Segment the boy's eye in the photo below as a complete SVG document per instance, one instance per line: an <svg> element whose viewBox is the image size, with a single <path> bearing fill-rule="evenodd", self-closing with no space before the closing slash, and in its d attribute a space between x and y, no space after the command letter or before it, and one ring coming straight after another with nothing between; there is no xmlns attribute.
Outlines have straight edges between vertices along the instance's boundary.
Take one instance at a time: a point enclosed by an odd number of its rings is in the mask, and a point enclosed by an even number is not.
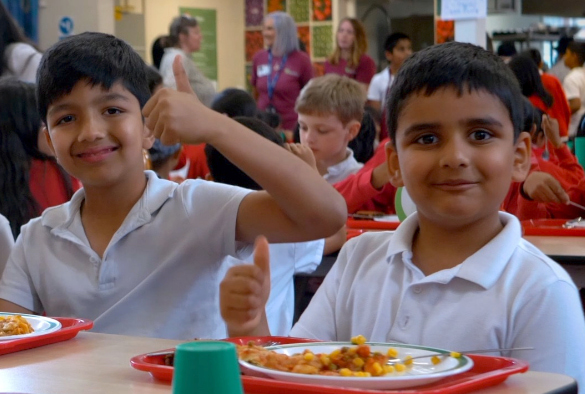
<svg viewBox="0 0 585 394"><path fill-rule="evenodd" d="M427 145L437 143L438 141L438 139L436 135L430 134L427 134L420 136L415 142L419 144Z"/></svg>
<svg viewBox="0 0 585 394"><path fill-rule="evenodd" d="M117 108L108 108L105 112L109 115L113 115L121 113L121 110Z"/></svg>
<svg viewBox="0 0 585 394"><path fill-rule="evenodd" d="M492 135L489 131L485 130L477 130L473 132L471 136L472 138L473 139L477 141L481 141L489 139L493 136Z"/></svg>
<svg viewBox="0 0 585 394"><path fill-rule="evenodd" d="M323 129L319 129L317 130L319 134L324 134L328 133L329 130Z"/></svg>
<svg viewBox="0 0 585 394"><path fill-rule="evenodd" d="M57 121L57 124L61 124L68 123L74 120L74 117L71 115L67 115L61 118Z"/></svg>

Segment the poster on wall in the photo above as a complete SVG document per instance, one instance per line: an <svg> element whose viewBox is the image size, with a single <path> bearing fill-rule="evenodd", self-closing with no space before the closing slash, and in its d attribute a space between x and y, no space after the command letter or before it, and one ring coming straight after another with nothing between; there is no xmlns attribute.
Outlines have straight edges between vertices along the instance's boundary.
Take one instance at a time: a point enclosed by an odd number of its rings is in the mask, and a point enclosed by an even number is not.
<svg viewBox="0 0 585 394"><path fill-rule="evenodd" d="M215 9L185 8L180 7L179 14L187 14L194 18L198 21L201 31L203 37L200 50L191 55L196 65L207 78L217 83L218 77L217 54L217 17Z"/></svg>
<svg viewBox="0 0 585 394"><path fill-rule="evenodd" d="M439 4L440 15L442 19L449 20L474 19L482 19L487 17L487 0L440 0Z"/></svg>

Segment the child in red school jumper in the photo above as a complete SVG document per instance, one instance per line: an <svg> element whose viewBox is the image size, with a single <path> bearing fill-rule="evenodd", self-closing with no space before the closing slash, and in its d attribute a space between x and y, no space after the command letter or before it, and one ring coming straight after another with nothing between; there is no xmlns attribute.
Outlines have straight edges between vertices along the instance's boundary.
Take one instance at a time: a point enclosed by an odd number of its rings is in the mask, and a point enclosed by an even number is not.
<svg viewBox="0 0 585 394"><path fill-rule="evenodd" d="M501 208L522 220L552 217L544 203L558 203L564 206L568 201L568 197L564 190L572 187L585 177L585 173L583 169L563 142L560 136L557 122L549 117L525 99L524 104L524 112L525 116L524 129L530 130L532 141L531 171L523 182L513 184ZM549 161L545 160L534 151L542 152L545 139L549 141L548 145L552 147ZM551 161L554 156L555 162ZM561 212L565 209L561 208Z"/></svg>
<svg viewBox="0 0 585 394"><path fill-rule="evenodd" d="M523 359L530 363L531 370L566 374L585 385L585 322L576 286L564 269L523 238L520 223L516 217L498 210L512 180L520 183L530 168L530 135L522 131L522 95L511 71L495 54L469 44L451 42L423 49L405 62L389 99L388 129L393 143L387 150L390 179L395 185L405 187L417 208L394 232L369 232L349 240L308 307L290 332L291 336L343 342L360 333L373 342L396 342L452 349L493 349L526 346L535 347L530 351L502 351L497 354ZM269 293L269 261L265 242L257 243L255 264L230 268L220 287L220 303L222 315L232 336L268 334L264 306Z"/></svg>
<svg viewBox="0 0 585 394"><path fill-rule="evenodd" d="M380 142L374 153L374 156L356 173L349 176L344 180L334 184L335 189L343 196L346 201L348 209L348 213L355 213L358 211L373 211L389 213L395 213L394 208L394 199L396 188L389 181L389 176L386 161L386 146L390 141L388 137Z"/></svg>
<svg viewBox="0 0 585 394"><path fill-rule="evenodd" d="M531 48L521 53L520 55L530 57L537 66L537 69L544 88L552 97L552 105L547 107L539 96L535 95L530 97L532 104L549 115L552 118L556 119L559 123L559 130L563 140L568 140L568 128L570 121L571 113L568 101L564 91L560 80L554 75L542 72L543 62L539 49Z"/></svg>

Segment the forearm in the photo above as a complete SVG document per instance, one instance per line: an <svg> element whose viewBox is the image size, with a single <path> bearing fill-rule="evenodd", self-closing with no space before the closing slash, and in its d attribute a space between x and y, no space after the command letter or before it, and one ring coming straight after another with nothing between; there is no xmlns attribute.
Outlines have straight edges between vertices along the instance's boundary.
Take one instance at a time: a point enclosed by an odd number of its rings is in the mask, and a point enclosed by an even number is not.
<svg viewBox="0 0 585 394"><path fill-rule="evenodd" d="M240 124L222 115L213 113L214 118L209 123L215 126L209 142L228 159L258 183L272 198L294 226L305 231L316 238L320 238L331 235L345 224L347 212L345 202L340 194L335 191L316 171L300 159L276 144L249 130ZM271 242L284 242L271 238Z"/></svg>

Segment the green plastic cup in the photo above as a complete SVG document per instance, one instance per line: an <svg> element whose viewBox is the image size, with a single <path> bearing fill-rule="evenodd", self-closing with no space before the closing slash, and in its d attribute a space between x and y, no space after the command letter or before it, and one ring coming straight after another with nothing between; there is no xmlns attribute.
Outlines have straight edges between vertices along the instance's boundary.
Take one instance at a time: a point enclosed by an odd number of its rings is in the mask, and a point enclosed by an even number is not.
<svg viewBox="0 0 585 394"><path fill-rule="evenodd" d="M196 341L178 345L175 352L172 394L243 394L243 391L236 348L233 343L217 341Z"/></svg>
<svg viewBox="0 0 585 394"><path fill-rule="evenodd" d="M578 161L581 166L585 167L585 137L576 137L574 141L575 153L575 155Z"/></svg>

